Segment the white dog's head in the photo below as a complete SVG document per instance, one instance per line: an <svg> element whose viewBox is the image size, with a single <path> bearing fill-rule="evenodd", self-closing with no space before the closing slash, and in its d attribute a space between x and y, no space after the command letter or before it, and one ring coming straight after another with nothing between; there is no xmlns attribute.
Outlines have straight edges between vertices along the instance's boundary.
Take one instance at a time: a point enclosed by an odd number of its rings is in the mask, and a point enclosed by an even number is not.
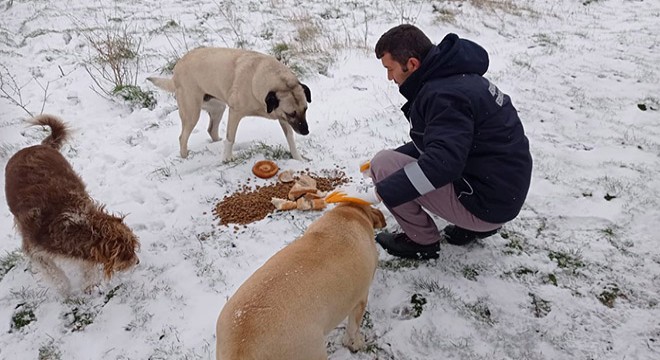
<svg viewBox="0 0 660 360"><path fill-rule="evenodd" d="M311 90L304 84L298 82L291 87L286 89L270 90L265 98L267 112L274 115L278 119L285 121L291 126L296 133L303 135L307 135L309 131L306 119L307 104L311 102Z"/></svg>

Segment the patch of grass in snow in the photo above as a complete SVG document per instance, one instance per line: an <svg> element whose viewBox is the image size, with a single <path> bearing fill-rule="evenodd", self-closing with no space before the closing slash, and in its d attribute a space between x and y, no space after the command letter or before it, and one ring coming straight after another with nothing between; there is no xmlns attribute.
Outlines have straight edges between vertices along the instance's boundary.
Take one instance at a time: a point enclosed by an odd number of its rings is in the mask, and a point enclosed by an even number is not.
<svg viewBox="0 0 660 360"><path fill-rule="evenodd" d="M18 299L18 303L15 307L11 319L10 330L9 332L17 331L30 324L38 320L35 314L35 310L45 301L47 290L36 290L29 288L22 288L17 291L11 291L12 296Z"/></svg>
<svg viewBox="0 0 660 360"><path fill-rule="evenodd" d="M521 255L524 251L525 240L523 235L511 231L505 230L501 230L499 234L502 238L508 241L505 245L504 253L508 255Z"/></svg>
<svg viewBox="0 0 660 360"><path fill-rule="evenodd" d="M379 260L379 268L384 270L391 271L395 272L402 269L415 269L419 267L422 262L418 260L411 259L397 258L386 260Z"/></svg>
<svg viewBox="0 0 660 360"><path fill-rule="evenodd" d="M65 327L69 329L73 332L85 330L84 329L89 325L93 323L98 312L98 311L88 304L81 298L76 299L67 299L65 302L66 305L71 306L70 310L63 315L63 317L66 322Z"/></svg>
<svg viewBox="0 0 660 360"><path fill-rule="evenodd" d="M440 291L441 287L438 281L427 278L419 279L421 278L413 278L408 281L412 286L413 291L418 292L426 292L435 293Z"/></svg>
<svg viewBox="0 0 660 360"><path fill-rule="evenodd" d="M563 269L570 270L575 273L577 269L586 266L582 260L581 254L577 250L565 252L561 251L553 251L551 250L548 255L549 258L556 263L558 267Z"/></svg>
<svg viewBox="0 0 660 360"><path fill-rule="evenodd" d="M617 299L620 298L625 298L627 297L623 294L621 292L618 285L614 283L608 283L605 287L601 293L597 297L600 302L604 305L610 308L613 308Z"/></svg>
<svg viewBox="0 0 660 360"><path fill-rule="evenodd" d="M184 251L182 255L184 259L192 261L195 267L195 274L212 288L216 289L218 284L226 284L226 278L220 267L216 264L213 256L209 258L209 251L205 246L201 245L200 246Z"/></svg>
<svg viewBox="0 0 660 360"><path fill-rule="evenodd" d="M10 333L19 330L37 320L37 319L34 313L34 309L31 304L26 303L22 303L17 305L13 314L11 318Z"/></svg>
<svg viewBox="0 0 660 360"><path fill-rule="evenodd" d="M410 304L411 302L412 308L412 316L416 318L420 316L422 314L424 307L427 303L426 299L423 295L416 293L411 296Z"/></svg>
<svg viewBox="0 0 660 360"><path fill-rule="evenodd" d="M163 165L151 171L147 177L150 180L156 180L161 182L171 178L173 175L177 174L175 164L175 162L171 161L169 163L164 161Z"/></svg>
<svg viewBox="0 0 660 360"><path fill-rule="evenodd" d="M533 310L535 317L540 318L545 317L550 312L552 308L550 302L541 298L535 294L530 292L529 295L531 299L531 303L533 307Z"/></svg>
<svg viewBox="0 0 660 360"><path fill-rule="evenodd" d="M153 110L157 104L154 91L148 90L142 90L139 86L133 85L124 85L115 87L112 91L113 95L117 96L121 98L126 102L132 106L138 108L145 108Z"/></svg>
<svg viewBox="0 0 660 360"><path fill-rule="evenodd" d="M247 149L234 154L233 158L225 162L227 165L236 166L246 163L256 155L261 154L267 159L272 160L292 159L290 152L281 145L274 146L259 142L258 144L254 145Z"/></svg>
<svg viewBox="0 0 660 360"><path fill-rule="evenodd" d="M12 155L16 152L17 152L16 146L13 145L9 143L0 143L0 158L7 158L11 155ZM1 130L4 131L8 131L6 130Z"/></svg>
<svg viewBox="0 0 660 360"><path fill-rule="evenodd" d="M492 325L496 322L492 319L492 315L488 305L485 298L479 298L476 302L470 303L465 303L465 308L469 314L477 320L490 325Z"/></svg>
<svg viewBox="0 0 660 360"><path fill-rule="evenodd" d="M7 273L17 265L17 263L23 260L23 256L20 250L16 248L16 250L10 252L6 252L5 256L0 257L0 282Z"/></svg>
<svg viewBox="0 0 660 360"><path fill-rule="evenodd" d="M536 275L538 272L538 270L531 269L525 266L522 265L517 267L510 271L506 271L503 273L505 276L514 277L518 279L521 279L529 276L530 275Z"/></svg>
<svg viewBox="0 0 660 360"><path fill-rule="evenodd" d="M432 12L435 16L434 20L438 23L454 24L456 21L456 17L460 10L452 8L453 6L443 3L441 4L432 4Z"/></svg>
<svg viewBox="0 0 660 360"><path fill-rule="evenodd" d="M60 360L62 355L60 350L54 343L54 339L51 338L49 341L44 344L40 345L38 353L38 360Z"/></svg>
<svg viewBox="0 0 660 360"><path fill-rule="evenodd" d="M479 267L475 265L467 265L463 267L462 272L463 276L467 279L472 281L476 281L476 279L479 275Z"/></svg>

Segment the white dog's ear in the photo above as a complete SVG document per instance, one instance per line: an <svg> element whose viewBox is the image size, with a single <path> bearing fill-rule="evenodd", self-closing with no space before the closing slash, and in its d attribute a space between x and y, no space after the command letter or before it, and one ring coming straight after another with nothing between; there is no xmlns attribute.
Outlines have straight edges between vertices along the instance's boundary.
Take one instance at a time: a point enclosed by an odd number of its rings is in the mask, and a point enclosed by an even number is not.
<svg viewBox="0 0 660 360"><path fill-rule="evenodd" d="M266 106L267 108L267 113L271 113L273 110L279 106L279 100L276 95L274 91L269 91L265 99Z"/></svg>
<svg viewBox="0 0 660 360"><path fill-rule="evenodd" d="M312 99L311 98L311 91L308 86L302 83L300 83L304 91L305 96L308 103L311 103Z"/></svg>

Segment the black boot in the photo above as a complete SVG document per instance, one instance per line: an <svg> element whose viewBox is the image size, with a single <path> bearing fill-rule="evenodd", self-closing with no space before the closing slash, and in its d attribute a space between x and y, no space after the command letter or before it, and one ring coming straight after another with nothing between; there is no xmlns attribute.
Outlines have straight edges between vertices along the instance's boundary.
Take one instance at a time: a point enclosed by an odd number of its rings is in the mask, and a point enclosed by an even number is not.
<svg viewBox="0 0 660 360"><path fill-rule="evenodd" d="M457 245L461 246L469 244L474 241L478 239L482 239L488 237L497 233L500 228L494 230L483 232L478 232L469 230L453 225L449 225L444 228L444 237L449 244Z"/></svg>
<svg viewBox="0 0 660 360"><path fill-rule="evenodd" d="M391 255L404 258L415 259L435 259L439 257L439 241L429 245L422 245L414 242L404 233L393 233L381 232L376 237L376 241Z"/></svg>

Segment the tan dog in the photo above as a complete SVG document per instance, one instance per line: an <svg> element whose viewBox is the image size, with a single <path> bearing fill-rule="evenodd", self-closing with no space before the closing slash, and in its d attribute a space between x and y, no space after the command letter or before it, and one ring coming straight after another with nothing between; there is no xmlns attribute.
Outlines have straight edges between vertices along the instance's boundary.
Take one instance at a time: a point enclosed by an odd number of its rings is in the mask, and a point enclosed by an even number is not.
<svg viewBox="0 0 660 360"><path fill-rule="evenodd" d="M343 343L350 349L355 351L364 348L365 342L360 332L360 326L366 307L369 290L378 262L378 255L374 239L374 228L385 227L385 219L380 211L369 206L344 203L338 205L311 224L302 236L275 254L249 278L245 281L224 306L217 320L217 360L269 359L274 360L314 360L327 359L325 336L345 318L349 317Z"/></svg>
<svg viewBox="0 0 660 360"><path fill-rule="evenodd" d="M229 105L229 111L223 160L232 159L232 150L239 122L244 116L258 116L279 121L287 140L292 157L298 160L303 160L296 148L293 136L293 131L306 136L309 132L306 117L307 105L311 100L311 93L308 87L300 82L290 69L271 56L257 52L239 49L217 48L198 48L189 52L178 61L173 70L174 74L172 79L153 77L147 79L157 86L175 94L182 123L182 130L179 138L180 146L180 155L184 158L188 156L187 144L189 136L197 123L202 109L209 113L208 133L213 141L219 140L218 127L225 109Z"/></svg>
<svg viewBox="0 0 660 360"><path fill-rule="evenodd" d="M68 294L71 286L69 279L54 260L59 259L73 260L84 267L84 290L89 293L100 279L97 267L101 265L106 278L110 278L114 272L128 269L139 262L136 251L139 246L138 239L123 222L123 218L106 213L103 205L97 203L86 192L84 183L59 151L68 134L67 126L54 116L42 115L32 119L32 124L50 127L52 132L41 144L22 149L10 158L5 169L5 192L8 205L22 238L23 251L64 294Z"/></svg>

